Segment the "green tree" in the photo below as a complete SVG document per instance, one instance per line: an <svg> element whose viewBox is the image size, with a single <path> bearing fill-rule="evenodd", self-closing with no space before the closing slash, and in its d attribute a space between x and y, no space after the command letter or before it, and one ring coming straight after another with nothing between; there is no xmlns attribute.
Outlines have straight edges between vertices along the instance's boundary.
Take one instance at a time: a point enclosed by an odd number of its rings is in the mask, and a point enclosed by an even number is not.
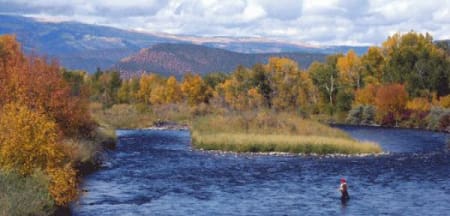
<svg viewBox="0 0 450 216"><path fill-rule="evenodd" d="M406 84L407 91L412 97L419 97L424 90L428 91L435 92L440 96L450 94L450 66L448 57L445 51L435 46L432 37L428 33L424 35L414 32L410 32L405 34L396 34L388 38L383 44L383 50L386 60L386 66L384 76L384 81L388 83L399 83Z"/></svg>
<svg viewBox="0 0 450 216"><path fill-rule="evenodd" d="M376 80L375 81L375 82L371 84L378 84L382 82L385 61L380 48L378 47L369 47L368 51L361 58L361 68L363 77L370 77Z"/></svg>
<svg viewBox="0 0 450 216"><path fill-rule="evenodd" d="M313 62L309 68L308 71L311 77L314 84L317 88L325 100L332 106L334 105L334 99L336 95L338 87L337 86L337 81L338 75L337 70L334 70L332 66L326 63Z"/></svg>

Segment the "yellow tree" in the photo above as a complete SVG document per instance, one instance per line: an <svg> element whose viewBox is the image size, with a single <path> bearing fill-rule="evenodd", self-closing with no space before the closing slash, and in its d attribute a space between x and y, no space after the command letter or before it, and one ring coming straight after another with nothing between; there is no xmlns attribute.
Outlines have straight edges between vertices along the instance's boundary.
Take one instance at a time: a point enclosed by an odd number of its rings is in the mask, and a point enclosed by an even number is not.
<svg viewBox="0 0 450 216"><path fill-rule="evenodd" d="M410 100L408 101L406 105L406 108L412 111L417 112L429 112L431 108L431 104L427 98L421 97L417 97Z"/></svg>
<svg viewBox="0 0 450 216"><path fill-rule="evenodd" d="M306 109L313 106L313 105L317 104L318 100L318 90L314 84L308 72L305 71L300 73L300 77L298 89L297 104L299 106L304 109Z"/></svg>
<svg viewBox="0 0 450 216"><path fill-rule="evenodd" d="M272 107L279 110L292 109L297 106L298 93L298 89L300 84L300 72L297 63L291 59L274 57L269 59L269 62L266 67L269 74L269 80L272 91Z"/></svg>
<svg viewBox="0 0 450 216"><path fill-rule="evenodd" d="M192 105L197 105L201 103L207 103L212 94L210 89L199 75L186 74L184 78L183 82L181 86L181 89L183 93L187 99L189 105L194 106Z"/></svg>
<svg viewBox="0 0 450 216"><path fill-rule="evenodd" d="M40 169L44 170L48 167L54 167L62 162L65 155L63 149L57 144L58 140L58 133L56 124L48 119L45 115L34 112L30 110L25 106L20 104L12 103L4 106L1 112L0 121L0 166L7 170L16 169L23 175L28 175L33 173L34 169Z"/></svg>
<svg viewBox="0 0 450 216"><path fill-rule="evenodd" d="M258 108L263 106L264 102L264 98L262 94L260 93L259 92L257 88L252 88L247 91L248 107L251 108Z"/></svg>
<svg viewBox="0 0 450 216"><path fill-rule="evenodd" d="M163 85L159 85L155 87L154 88L151 92L150 99L149 97L149 102L153 105L160 104L164 104L166 101L165 88Z"/></svg>
<svg viewBox="0 0 450 216"><path fill-rule="evenodd" d="M357 89L361 88L361 79L362 81L361 72L361 62L359 58L356 53L352 50L350 50L347 54L347 55L340 57L337 61L337 66L342 84L347 85L349 85L357 88Z"/></svg>
<svg viewBox="0 0 450 216"><path fill-rule="evenodd" d="M225 102L235 109L240 110L244 110L247 106L247 99L246 101L247 96L246 96L245 92L243 92L239 91L239 82L233 77L219 85L219 90L223 95Z"/></svg>
<svg viewBox="0 0 450 216"><path fill-rule="evenodd" d="M152 94L152 90L161 83L161 79L155 74L143 74L140 79L139 82L139 89L137 93L137 96L141 103L142 102L148 104L150 104L150 98Z"/></svg>
<svg viewBox="0 0 450 216"><path fill-rule="evenodd" d="M182 99L182 93L179 84L178 84L176 79L174 76L170 76L166 82L165 91L165 102L168 103L173 103L180 102Z"/></svg>

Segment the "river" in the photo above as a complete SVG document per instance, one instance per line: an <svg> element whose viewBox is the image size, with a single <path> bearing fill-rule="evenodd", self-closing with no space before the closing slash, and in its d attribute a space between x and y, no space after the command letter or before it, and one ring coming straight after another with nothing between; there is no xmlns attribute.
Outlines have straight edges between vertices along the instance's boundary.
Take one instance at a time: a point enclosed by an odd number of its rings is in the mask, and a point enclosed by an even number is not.
<svg viewBox="0 0 450 216"><path fill-rule="evenodd" d="M388 154L376 156L356 157L280 156L204 152L191 149L189 131L161 130L140 130L118 131L119 139L117 149L107 153L105 166L100 170L86 177L82 187L86 191L76 203L71 206L73 215L421 215L450 215L450 154L446 143L448 138L447 134L405 129L388 129L367 127L338 126L359 140L377 141ZM342 177L347 178L351 200L344 204L339 199L339 180Z"/></svg>

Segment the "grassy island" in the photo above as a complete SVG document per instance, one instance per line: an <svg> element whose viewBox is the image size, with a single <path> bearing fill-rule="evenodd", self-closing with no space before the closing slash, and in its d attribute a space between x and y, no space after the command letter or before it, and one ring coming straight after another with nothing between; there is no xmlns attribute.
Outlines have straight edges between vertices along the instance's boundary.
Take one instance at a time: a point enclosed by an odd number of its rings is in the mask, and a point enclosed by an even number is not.
<svg viewBox="0 0 450 216"><path fill-rule="evenodd" d="M218 150L238 152L276 152L330 154L337 153L348 154L371 153L380 153L382 150L378 144L369 142L360 142L353 139L343 131L325 125L317 122L301 118L294 115L284 114L274 114L261 112L257 114L246 114L223 116L208 116L199 118L192 123L192 143L195 148L207 150Z"/></svg>

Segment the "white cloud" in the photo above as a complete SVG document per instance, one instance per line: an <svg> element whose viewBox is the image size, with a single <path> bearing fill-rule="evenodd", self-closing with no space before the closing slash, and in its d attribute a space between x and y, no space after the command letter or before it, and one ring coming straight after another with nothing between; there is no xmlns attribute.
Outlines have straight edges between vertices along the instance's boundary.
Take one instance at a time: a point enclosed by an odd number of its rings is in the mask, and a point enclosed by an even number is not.
<svg viewBox="0 0 450 216"><path fill-rule="evenodd" d="M68 0L64 1L56 0L0 0L0 13L10 13L44 17L48 19L61 19L108 25L129 29L138 29L147 31L206 36L258 36L322 44L380 44L390 33L414 30L420 32L428 31L437 39L450 39L450 0L323 0L186 0L169 0L165 1L151 0Z"/></svg>

